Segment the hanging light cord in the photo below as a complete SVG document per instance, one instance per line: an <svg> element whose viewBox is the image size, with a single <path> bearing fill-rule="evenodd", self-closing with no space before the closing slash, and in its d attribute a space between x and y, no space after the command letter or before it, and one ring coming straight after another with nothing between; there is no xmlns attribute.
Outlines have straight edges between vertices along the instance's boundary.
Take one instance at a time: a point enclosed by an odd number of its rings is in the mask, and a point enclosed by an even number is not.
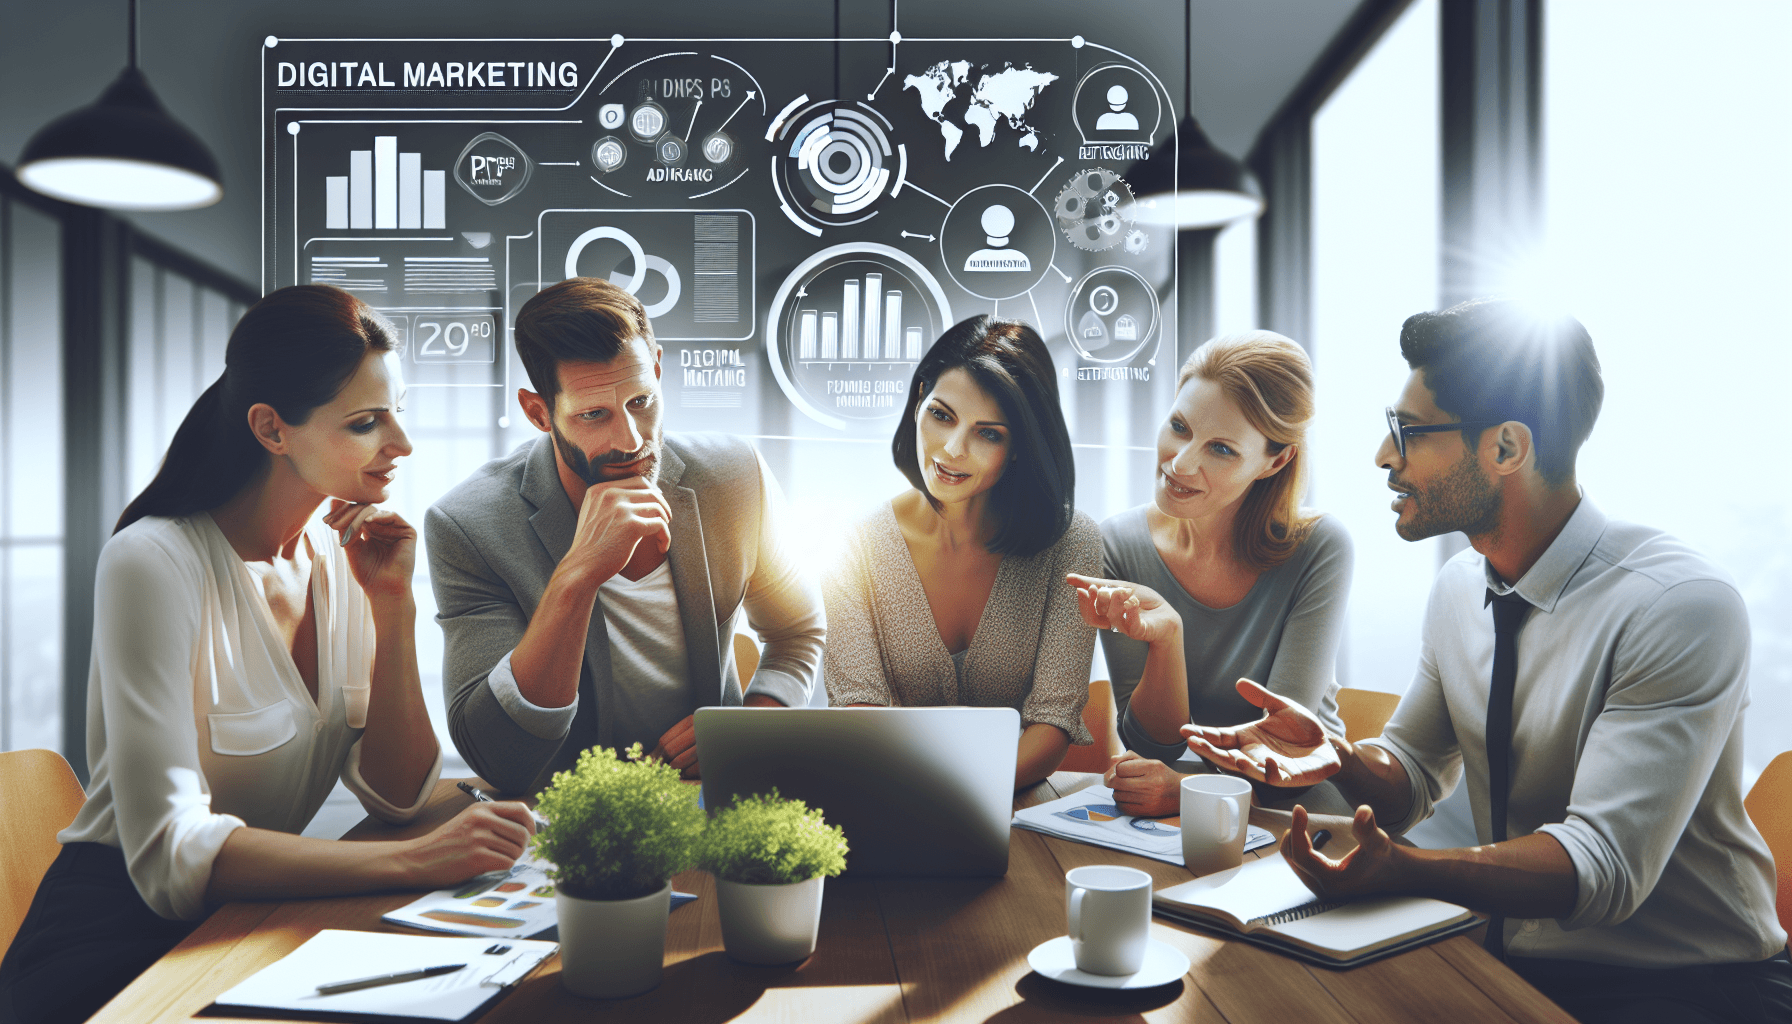
<svg viewBox="0 0 1792 1024"><path fill-rule="evenodd" d="M1192 116L1192 0L1185 0L1185 22L1184 31L1185 53L1184 71L1185 79L1185 116ZM135 0L131 0L134 9Z"/></svg>
<svg viewBox="0 0 1792 1024"><path fill-rule="evenodd" d="M128 0L128 31L129 67L134 70L138 67L138 19L137 0Z"/></svg>

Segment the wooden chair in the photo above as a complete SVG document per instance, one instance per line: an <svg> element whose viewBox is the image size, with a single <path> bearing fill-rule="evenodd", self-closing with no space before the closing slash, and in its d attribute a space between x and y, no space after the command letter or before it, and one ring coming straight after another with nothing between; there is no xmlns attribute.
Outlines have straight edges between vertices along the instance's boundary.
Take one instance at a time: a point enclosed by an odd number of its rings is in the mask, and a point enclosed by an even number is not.
<svg viewBox="0 0 1792 1024"><path fill-rule="evenodd" d="M1091 680L1088 699L1083 712L1083 719L1095 741L1089 746L1071 746L1058 770L1101 773L1107 770L1111 758L1124 750L1117 732L1117 716L1110 680Z"/></svg>
<svg viewBox="0 0 1792 1024"><path fill-rule="evenodd" d="M1777 913L1782 926L1792 928L1792 750L1776 756L1759 777L1745 798L1745 808L1751 820L1767 842L1775 862L1777 879Z"/></svg>
<svg viewBox="0 0 1792 1024"><path fill-rule="evenodd" d="M753 638L743 633L736 632L733 637L733 643L739 681L743 690L749 685L760 659L760 651Z"/></svg>
<svg viewBox="0 0 1792 1024"><path fill-rule="evenodd" d="M0 847L0 957L4 956L24 919L41 880L61 849L56 834L71 824L86 800L83 789L65 759L51 750L29 749L0 753Z"/></svg>
<svg viewBox="0 0 1792 1024"><path fill-rule="evenodd" d="M1337 694L1338 709L1346 730L1346 739L1351 742L1379 736L1399 702L1401 695L1377 691L1341 687Z"/></svg>

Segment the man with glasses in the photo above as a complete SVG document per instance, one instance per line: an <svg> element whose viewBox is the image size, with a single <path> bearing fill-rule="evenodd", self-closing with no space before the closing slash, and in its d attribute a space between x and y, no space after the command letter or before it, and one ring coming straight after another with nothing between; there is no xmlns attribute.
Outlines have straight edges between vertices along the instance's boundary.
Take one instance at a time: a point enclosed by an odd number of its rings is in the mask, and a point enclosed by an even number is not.
<svg viewBox="0 0 1792 1024"><path fill-rule="evenodd" d="M1325 733L1312 714L1244 681L1239 688L1267 712L1256 724L1230 728L1184 727L1191 749L1222 767L1281 785L1307 785L1329 776L1358 807L1352 828L1359 848L1335 860L1311 849L1303 809L1282 846L1288 862L1315 892L1330 898L1401 892L1434 896L1490 913L1488 949L1583 1021L1792 1021L1792 969L1776 914L1772 855L1744 812L1741 774L1749 644L1747 609L1727 574L1662 531L1609 519L1579 492L1574 461L1600 410L1604 387L1592 341L1578 321L1536 318L1506 301L1477 301L1407 319L1399 341L1411 371L1375 460L1388 472L1398 535L1413 541L1461 530L1472 544L1441 569L1428 601L1417 674L1381 737L1353 744ZM1421 851L1388 838L1423 820L1466 774L1479 847Z"/></svg>

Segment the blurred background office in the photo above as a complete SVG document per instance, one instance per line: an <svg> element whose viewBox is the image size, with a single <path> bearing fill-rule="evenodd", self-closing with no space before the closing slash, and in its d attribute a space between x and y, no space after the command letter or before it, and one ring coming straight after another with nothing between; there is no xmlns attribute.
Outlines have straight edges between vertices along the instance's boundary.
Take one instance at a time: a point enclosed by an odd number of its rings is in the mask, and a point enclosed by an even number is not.
<svg viewBox="0 0 1792 1024"><path fill-rule="evenodd" d="M1384 477L1370 460L1406 371L1395 341L1405 315L1500 290L1578 315L1598 345L1608 383L1604 413L1580 460L1581 483L1608 514L1661 527L1705 551L1734 576L1750 608L1754 639L1747 772L1792 746L1792 500L1779 395L1792 375L1792 331L1781 308L1792 273L1792 198L1784 179L1792 160L1792 7L1779 0L1257 0L1140 0L1096 6L1064 0L905 1L899 11L905 37L1071 35L1111 38L1158 74L1179 118L1185 100L1216 148L1243 159L1263 200L1262 216L1190 232L1156 250L1167 337L1178 360L1211 335L1262 326L1306 344L1319 372L1311 501L1349 527L1359 559L1338 675L1343 685L1401 693L1412 675L1428 581L1462 537L1407 544L1393 534ZM94 560L124 502L146 482L191 400L221 371L224 339L261 284L261 49L264 36L432 37L666 35L669 13L713 36L885 36L892 5L858 0L739 4L682 0L650 10L544 0L501 8L456 0L290 5L267 0L143 0L139 60L169 109L216 153L226 185L221 203L184 213L113 214L46 200L12 178L25 142L48 121L91 101L119 71L127 37L124 0L67 0L0 9L0 749L58 748L85 777L83 735ZM761 404L748 425L781 479L818 563L859 506L903 486L880 441L809 438L762 372ZM1160 372L1147 388L1067 388L1067 415L1078 443L1079 505L1098 520L1150 498L1153 441L1174 375ZM534 436L504 393L414 389L407 420L417 453L401 463L393 505L410 520L481 463ZM416 580L424 690L441 725L440 646L424 559Z"/></svg>

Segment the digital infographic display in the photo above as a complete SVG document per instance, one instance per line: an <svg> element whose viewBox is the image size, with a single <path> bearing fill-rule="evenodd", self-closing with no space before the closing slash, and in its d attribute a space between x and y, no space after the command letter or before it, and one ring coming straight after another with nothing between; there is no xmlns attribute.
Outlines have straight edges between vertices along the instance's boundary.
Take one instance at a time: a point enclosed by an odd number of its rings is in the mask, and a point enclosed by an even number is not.
<svg viewBox="0 0 1792 1024"><path fill-rule="evenodd" d="M1049 340L1065 384L1147 382L1175 340L1163 312L1173 301L1174 231L1151 225L1125 176L1176 123L1167 92L1149 68L1094 39L921 39L885 39L266 39L264 44L264 288L322 282L352 291L399 327L411 387L511 388L510 328L519 307L542 288L572 276L607 277L642 300L664 349L665 389L685 428L739 429L766 402L785 402L807 433L880 434L900 409L915 363L947 326L981 311L1030 321Z"/></svg>

